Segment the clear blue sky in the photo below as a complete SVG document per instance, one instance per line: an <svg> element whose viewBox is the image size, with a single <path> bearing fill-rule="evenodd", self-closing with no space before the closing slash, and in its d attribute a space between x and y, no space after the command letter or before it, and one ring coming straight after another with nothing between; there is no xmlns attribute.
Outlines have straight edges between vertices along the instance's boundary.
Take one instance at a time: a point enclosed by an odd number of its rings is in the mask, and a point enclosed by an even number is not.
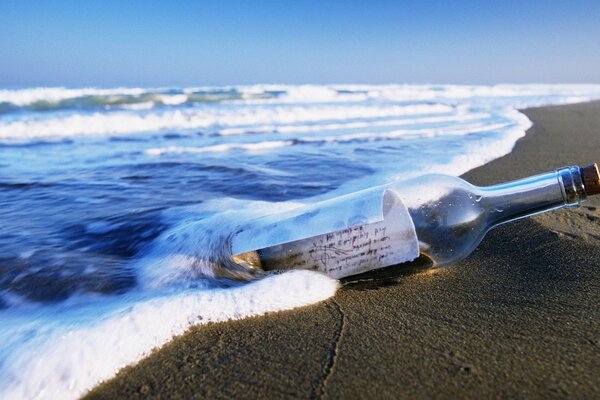
<svg viewBox="0 0 600 400"><path fill-rule="evenodd" d="M177 86L266 83L422 83L579 82L600 83L600 1L526 1L460 1L456 0L422 1L228 1L224 0L152 2L148 1L52 1L0 0L0 87L51 86Z"/></svg>

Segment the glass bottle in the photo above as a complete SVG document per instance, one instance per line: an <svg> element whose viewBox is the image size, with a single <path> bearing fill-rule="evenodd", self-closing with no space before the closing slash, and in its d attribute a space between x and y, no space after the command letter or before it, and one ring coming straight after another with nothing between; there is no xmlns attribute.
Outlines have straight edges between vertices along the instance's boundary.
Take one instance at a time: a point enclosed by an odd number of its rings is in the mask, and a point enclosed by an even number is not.
<svg viewBox="0 0 600 400"><path fill-rule="evenodd" d="M357 280L361 277L418 270L448 265L466 257L475 249L489 230L501 224L547 211L581 204L590 195L600 193L600 174L596 163L584 168L573 166L507 183L485 187L475 186L458 177L434 174L372 188L303 207L284 213L271 215L252 221L238 230L231 238L231 253L235 262L248 268L266 270L308 269L321 271L335 278Z"/></svg>

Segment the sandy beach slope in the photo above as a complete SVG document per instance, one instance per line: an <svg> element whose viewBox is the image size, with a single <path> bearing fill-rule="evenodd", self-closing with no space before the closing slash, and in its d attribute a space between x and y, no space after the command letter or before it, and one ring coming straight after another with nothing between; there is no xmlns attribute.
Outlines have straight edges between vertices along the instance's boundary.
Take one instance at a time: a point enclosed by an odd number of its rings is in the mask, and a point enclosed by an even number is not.
<svg viewBox="0 0 600 400"><path fill-rule="evenodd" d="M459 265L433 273L408 276L395 285L366 290L343 289L330 301L300 309L246 320L195 327L135 366L126 369L90 393L89 398L321 398L600 398L600 200L590 200L583 208L561 211L506 225L491 232L473 255ZM524 110L535 125L509 155L467 173L464 177L477 184L492 184L568 165L581 165L600 160L600 102Z"/></svg>

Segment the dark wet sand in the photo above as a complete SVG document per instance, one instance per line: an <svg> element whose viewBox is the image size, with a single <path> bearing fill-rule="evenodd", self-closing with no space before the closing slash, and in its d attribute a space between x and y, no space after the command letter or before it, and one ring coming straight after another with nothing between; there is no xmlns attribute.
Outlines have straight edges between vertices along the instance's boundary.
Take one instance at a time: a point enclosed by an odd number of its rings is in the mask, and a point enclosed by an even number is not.
<svg viewBox="0 0 600 400"><path fill-rule="evenodd" d="M195 327L135 366L127 368L91 393L90 398L133 398L142 397L183 398L445 398L600 398L600 200L592 200L579 209L564 210L506 225L491 232L473 255L458 265L437 272L404 277L399 284L370 290L341 290L332 300L305 308L239 321ZM600 160L600 102L525 110L535 125L509 155L467 173L465 177L476 184L492 184L568 165L581 165Z"/></svg>

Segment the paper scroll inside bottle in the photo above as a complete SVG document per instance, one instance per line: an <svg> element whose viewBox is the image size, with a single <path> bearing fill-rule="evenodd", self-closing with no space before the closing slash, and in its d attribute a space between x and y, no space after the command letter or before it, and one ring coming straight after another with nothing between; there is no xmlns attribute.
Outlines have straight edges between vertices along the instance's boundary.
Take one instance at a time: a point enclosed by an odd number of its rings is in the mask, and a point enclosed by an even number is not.
<svg viewBox="0 0 600 400"><path fill-rule="evenodd" d="M402 200L395 191L383 188L375 188L338 199L334 202L322 202L312 207L306 207L290 212L287 216L278 215L276 220L271 217L255 221L233 238L232 249L235 259L255 264L259 262L262 269L270 270L306 269L320 271L334 278L340 278L414 260L419 254L418 242L413 223L407 209ZM253 242L260 246L250 248Z"/></svg>

